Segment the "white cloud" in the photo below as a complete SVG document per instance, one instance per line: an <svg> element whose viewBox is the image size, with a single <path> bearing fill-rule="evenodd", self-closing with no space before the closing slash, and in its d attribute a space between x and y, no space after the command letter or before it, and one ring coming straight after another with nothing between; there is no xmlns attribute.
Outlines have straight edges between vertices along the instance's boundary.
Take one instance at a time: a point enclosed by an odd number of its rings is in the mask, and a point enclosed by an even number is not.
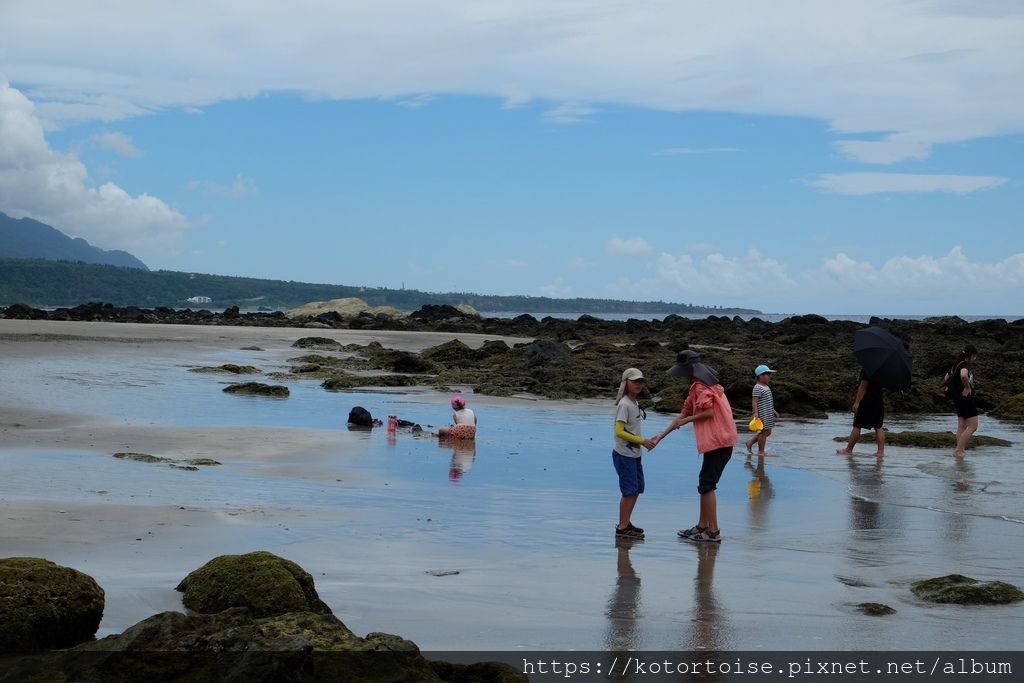
<svg viewBox="0 0 1024 683"><path fill-rule="evenodd" d="M741 149L729 147L704 148L674 147L660 150L653 153L654 156L666 156L689 155L707 154L734 153L742 151Z"/></svg>
<svg viewBox="0 0 1024 683"><path fill-rule="evenodd" d="M187 188L191 191L197 191L210 195L237 199L256 194L258 190L253 180L238 172L232 184L224 184L213 181L190 180L187 184Z"/></svg>
<svg viewBox="0 0 1024 683"><path fill-rule="evenodd" d="M35 113L32 101L0 79L0 210L16 217L30 217L53 226L70 235L85 238L93 244L106 249L124 249L143 257L177 251L187 230L192 227L188 219L161 200L147 194L132 196L111 181L96 187L90 186L87 168L75 155L52 150L45 139L42 125Z"/></svg>
<svg viewBox="0 0 1024 683"><path fill-rule="evenodd" d="M90 139L93 143L97 145L113 151L122 156L132 158L140 158L144 155L128 135L118 132L106 132L93 135Z"/></svg>
<svg viewBox="0 0 1024 683"><path fill-rule="evenodd" d="M576 270L583 270L597 267L599 265L597 262L588 260L582 257L573 257L567 264L568 268Z"/></svg>
<svg viewBox="0 0 1024 683"><path fill-rule="evenodd" d="M861 173L825 174L808 184L828 192L847 195L862 195L884 193L939 192L953 193L962 195L998 187L1006 183L1008 178L996 176L944 175L863 172Z"/></svg>
<svg viewBox="0 0 1024 683"><path fill-rule="evenodd" d="M768 313L795 311L843 314L944 314L952 313L1016 315L1022 314L1019 292L1024 288L1024 253L1011 254L1001 261L990 263L973 263L958 245L943 256L895 256L879 264L855 260L842 251L826 259L819 266L792 273L788 265L753 250L735 258L715 253L698 259L690 255L660 254L653 271L643 272L636 277L622 277L607 287L608 292L619 298L660 299L698 304L714 303L725 306L751 308Z"/></svg>
<svg viewBox="0 0 1024 683"><path fill-rule="evenodd" d="M592 107L573 102L564 102L545 112L545 117L550 121L562 124L568 124L584 122L588 116L592 115L597 110Z"/></svg>
<svg viewBox="0 0 1024 683"><path fill-rule="evenodd" d="M657 0L649 3L594 3L589 0L494 0L489 2L394 0L354 3L199 0L141 4L134 0L108 0L102 12L75 0L5 3L0 30L5 75L29 88L42 116L51 126L89 119L109 121L168 108L194 108L271 91L299 91L332 98L397 98L428 94L488 95L515 104L537 100L556 103L551 120L579 121L600 103L677 111L713 111L808 117L827 122L838 136L886 136L876 141L842 139L838 148L855 158L877 164L922 157L933 145L1024 130L1024 15L1018 2L978 3L908 0L863 0L857 3L743 0L726 3Z"/></svg>
<svg viewBox="0 0 1024 683"><path fill-rule="evenodd" d="M648 242L642 238L638 237L623 239L617 236L613 236L607 243L607 252L613 256L636 257L649 255L654 253L654 250Z"/></svg>
<svg viewBox="0 0 1024 683"><path fill-rule="evenodd" d="M885 306L891 305L886 299L889 293L899 292L900 300L938 311L962 310L977 311L980 302L988 308L993 300L1013 301L1017 310L1001 311L1006 314L1020 313L1020 298L1014 294L1024 288L1024 253L1011 254L1001 261L993 263L976 263L969 260L961 247L956 246L943 256L896 256L878 266L866 261L858 261L841 252L823 262L821 266L801 275L800 280L820 297L836 296L847 300L854 296L874 305ZM917 311L907 310L890 312L912 313Z"/></svg>
<svg viewBox="0 0 1024 683"><path fill-rule="evenodd" d="M554 281L546 285L540 286L536 289L540 295L555 298L565 298L571 296L572 290L564 281L562 277L557 277Z"/></svg>

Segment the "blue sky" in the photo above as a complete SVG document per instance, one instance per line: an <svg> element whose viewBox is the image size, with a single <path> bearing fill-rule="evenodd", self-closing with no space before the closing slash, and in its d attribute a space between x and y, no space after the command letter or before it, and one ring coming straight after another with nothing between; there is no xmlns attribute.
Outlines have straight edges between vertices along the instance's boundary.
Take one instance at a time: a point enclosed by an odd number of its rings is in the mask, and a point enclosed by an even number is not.
<svg viewBox="0 0 1024 683"><path fill-rule="evenodd" d="M632 4L463 2L299 3L301 10L284 16L273 3L180 3L106 3L102 16L82 2L0 4L0 211L37 218L104 248L126 248L155 268L332 283L488 293L649 299L758 308L767 312L1024 314L1024 240L1021 229L1024 134L1024 13L1013 3L871 2L852 9L844 3L780 2L769 11L760 3L655 2L641 11Z"/></svg>

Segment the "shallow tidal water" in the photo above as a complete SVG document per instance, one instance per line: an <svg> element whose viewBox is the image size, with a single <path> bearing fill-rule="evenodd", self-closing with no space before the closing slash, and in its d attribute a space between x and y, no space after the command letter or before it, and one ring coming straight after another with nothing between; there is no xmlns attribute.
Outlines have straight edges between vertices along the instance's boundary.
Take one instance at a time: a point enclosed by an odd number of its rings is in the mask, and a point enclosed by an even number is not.
<svg viewBox="0 0 1024 683"><path fill-rule="evenodd" d="M166 508L168 517L208 512L200 522L126 531L124 542L92 544L88 529L76 540L1 536L0 555L41 555L92 574L108 592L101 635L120 631L155 611L181 608L174 584L215 555L265 549L296 561L314 576L319 594L354 632L384 631L401 634L427 650L604 649L680 650L1017 649L1024 605L997 607L936 606L920 602L909 592L910 581L953 573L1024 585L1024 465L1020 456L1022 429L982 417L980 433L1010 439L1013 448L976 448L960 463L947 451L890 447L880 462L864 444L852 458L835 455L834 437L849 433L849 416L779 424L766 458L747 457L738 446L719 487L719 514L725 539L719 548L678 540L675 531L696 522L698 457L690 428L674 433L644 459L647 486L633 517L648 533L644 542L617 543L612 533L619 495L610 456L612 403L498 399L468 395L481 423L476 445L456 448L401 430L392 437L383 429L353 433L354 447L338 453L307 452L288 461L249 459L242 453L223 465L192 472L115 459L86 445L58 450L0 448L0 500L64 507L98 506L122 517L134 507ZM291 382L287 400L234 397L220 391L229 378L187 372L189 366L241 362L273 371L285 355L207 350L154 358L151 350L124 346L68 357L55 344L52 360L41 364L13 355L0 359L0 402L116 420L130 425L292 427L342 431L349 408L360 404L380 418L392 414L428 427L448 421L447 394L424 390L407 393L327 393L315 382ZM954 417L890 419L894 431L952 429ZM853 605L881 601L898 612L883 618L859 615ZM649 412L644 433L655 435L670 418Z"/></svg>

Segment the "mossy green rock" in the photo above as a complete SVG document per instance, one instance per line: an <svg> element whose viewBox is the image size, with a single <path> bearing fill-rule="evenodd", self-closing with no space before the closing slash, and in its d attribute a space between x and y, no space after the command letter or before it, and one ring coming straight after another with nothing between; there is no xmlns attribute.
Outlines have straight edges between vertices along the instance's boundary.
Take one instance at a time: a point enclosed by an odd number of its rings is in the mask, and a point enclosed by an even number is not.
<svg viewBox="0 0 1024 683"><path fill-rule="evenodd" d="M904 447L937 448L954 448L956 444L956 435L952 432L932 432L914 431L896 432L886 431L886 442L891 445ZM976 434L972 438L967 447L971 449L981 446L995 446L1008 447L1013 443L1003 439ZM873 429L861 433L857 443L874 444L876 439ZM849 437L839 436L832 439L837 442L846 442Z"/></svg>
<svg viewBox="0 0 1024 683"><path fill-rule="evenodd" d="M0 653L32 651L51 648L68 647L92 639L102 618L105 602L103 589L89 576L76 570L39 558L16 557L0 559Z"/></svg>
<svg viewBox="0 0 1024 683"><path fill-rule="evenodd" d="M238 375L243 374L258 374L262 371L254 366L231 364L225 364L215 367L202 367L189 369L191 372L202 373L219 373L234 374Z"/></svg>
<svg viewBox="0 0 1024 683"><path fill-rule="evenodd" d="M278 397L288 397L291 391L286 387L278 385L270 385L254 382L240 383L232 384L224 388L224 392L236 394Z"/></svg>
<svg viewBox="0 0 1024 683"><path fill-rule="evenodd" d="M256 617L268 617L294 612L330 613L330 608L318 597L312 576L295 563L265 551L258 551L242 555L226 555L215 558L183 579L176 588L184 593L183 602L186 607L197 612L210 614L234 607L248 607Z"/></svg>
<svg viewBox="0 0 1024 683"><path fill-rule="evenodd" d="M895 614L896 610L889 606L882 603L867 602L865 603L861 603L856 606L857 610L866 615L873 616L885 616Z"/></svg>
<svg viewBox="0 0 1024 683"><path fill-rule="evenodd" d="M992 415L1001 419L1009 420L1024 421L1024 393L1020 393L1010 397L1005 401L997 406L995 410L992 411Z"/></svg>
<svg viewBox="0 0 1024 683"><path fill-rule="evenodd" d="M999 581L983 583L973 578L957 574L915 582L911 585L912 592L918 597L929 602L980 605L1010 604L1024 600L1024 593L1014 585Z"/></svg>

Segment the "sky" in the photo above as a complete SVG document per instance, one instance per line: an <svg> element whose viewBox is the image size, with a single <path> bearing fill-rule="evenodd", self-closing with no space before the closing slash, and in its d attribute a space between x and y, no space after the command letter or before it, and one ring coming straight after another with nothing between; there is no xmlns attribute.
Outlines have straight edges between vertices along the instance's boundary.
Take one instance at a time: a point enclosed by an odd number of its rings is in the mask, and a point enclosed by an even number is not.
<svg viewBox="0 0 1024 683"><path fill-rule="evenodd" d="M754 308L768 313L1024 315L1024 5L1014 0L761 1L472 0L279 1L0 0L0 212L34 218L103 248L128 250L156 269L428 291L649 300Z"/></svg>

